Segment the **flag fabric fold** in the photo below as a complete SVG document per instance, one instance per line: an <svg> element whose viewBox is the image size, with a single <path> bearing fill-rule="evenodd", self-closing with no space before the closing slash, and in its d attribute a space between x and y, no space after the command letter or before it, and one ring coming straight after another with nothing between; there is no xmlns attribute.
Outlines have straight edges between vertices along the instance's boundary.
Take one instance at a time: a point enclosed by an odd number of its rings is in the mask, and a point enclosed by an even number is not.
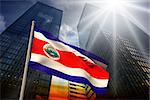
<svg viewBox="0 0 150 100"><path fill-rule="evenodd" d="M29 67L45 72L49 74L54 75L67 80L82 83L87 84L97 93L105 93L108 82L109 77L109 73L100 66L94 63L90 58L95 59L107 65L107 62L99 57L95 56L95 55L88 52L84 50L74 46L67 44L52 36L51 33L44 32L38 29L35 29L31 52L31 56L29 64Z"/></svg>

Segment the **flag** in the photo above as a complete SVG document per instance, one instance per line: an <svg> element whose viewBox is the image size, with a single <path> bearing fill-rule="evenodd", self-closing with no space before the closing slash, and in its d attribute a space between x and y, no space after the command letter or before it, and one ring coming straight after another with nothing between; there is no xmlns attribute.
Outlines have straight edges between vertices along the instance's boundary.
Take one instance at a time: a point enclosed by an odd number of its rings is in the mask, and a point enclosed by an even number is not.
<svg viewBox="0 0 150 100"><path fill-rule="evenodd" d="M107 64L104 60L99 57L95 56L95 55L77 47L67 44L63 42L58 39L53 37L51 33L44 32L38 29L35 29L31 52L31 56L29 64L29 67L45 72L49 74L54 75L61 78L71 81L87 84L97 93L102 93L106 91L106 89L108 82L109 77L109 73L100 66L94 63L90 58L95 59L102 62L103 64Z"/></svg>

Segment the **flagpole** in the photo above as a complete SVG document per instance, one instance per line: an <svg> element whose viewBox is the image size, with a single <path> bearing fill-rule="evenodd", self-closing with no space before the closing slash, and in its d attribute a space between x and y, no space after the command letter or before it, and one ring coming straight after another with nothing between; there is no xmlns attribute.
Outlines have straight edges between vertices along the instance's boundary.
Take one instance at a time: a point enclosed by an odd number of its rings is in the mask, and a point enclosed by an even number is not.
<svg viewBox="0 0 150 100"><path fill-rule="evenodd" d="M30 36L29 39L27 52L26 57L25 65L24 69L22 82L20 94L19 100L23 100L25 88L27 77L28 65L30 57L30 52L31 48L32 38L34 31L35 22L33 19L30 32Z"/></svg>

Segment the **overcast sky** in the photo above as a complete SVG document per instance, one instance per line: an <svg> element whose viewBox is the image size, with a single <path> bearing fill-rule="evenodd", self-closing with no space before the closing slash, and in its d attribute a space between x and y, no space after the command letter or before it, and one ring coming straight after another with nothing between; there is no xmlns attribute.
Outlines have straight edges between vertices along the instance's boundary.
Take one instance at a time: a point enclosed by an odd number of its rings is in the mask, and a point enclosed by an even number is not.
<svg viewBox="0 0 150 100"><path fill-rule="evenodd" d="M67 25L73 29L75 31L77 31L76 28L77 25L83 9L85 4L86 3L90 1L91 2L90 0L0 0L0 32L1 32L12 23L21 15L30 7L38 1L40 1L44 3L57 8L63 10L63 14L62 25ZM149 24L150 20L148 18L148 14L141 11L139 11L133 10L131 7L131 12L136 19L143 25L147 32L147 34L149 34L150 28L149 29ZM135 0L138 1L148 1L144 3L138 3L136 4L147 9L149 8L149 0Z"/></svg>

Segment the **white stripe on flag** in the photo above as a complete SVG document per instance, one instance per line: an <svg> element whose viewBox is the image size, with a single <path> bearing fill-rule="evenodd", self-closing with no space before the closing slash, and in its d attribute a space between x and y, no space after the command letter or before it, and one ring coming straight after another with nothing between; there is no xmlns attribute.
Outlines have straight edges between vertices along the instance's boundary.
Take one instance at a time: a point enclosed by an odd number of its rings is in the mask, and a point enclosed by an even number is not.
<svg viewBox="0 0 150 100"><path fill-rule="evenodd" d="M50 68L61 72L65 74L67 74L73 76L83 77L90 81L91 84L96 87L107 87L108 79L97 79L91 76L89 76L91 75L84 70L79 68L70 68L66 66L63 66L65 65L59 63L44 56L39 54L31 53L31 57L30 61L36 62L41 64L42 65L46 66Z"/></svg>

